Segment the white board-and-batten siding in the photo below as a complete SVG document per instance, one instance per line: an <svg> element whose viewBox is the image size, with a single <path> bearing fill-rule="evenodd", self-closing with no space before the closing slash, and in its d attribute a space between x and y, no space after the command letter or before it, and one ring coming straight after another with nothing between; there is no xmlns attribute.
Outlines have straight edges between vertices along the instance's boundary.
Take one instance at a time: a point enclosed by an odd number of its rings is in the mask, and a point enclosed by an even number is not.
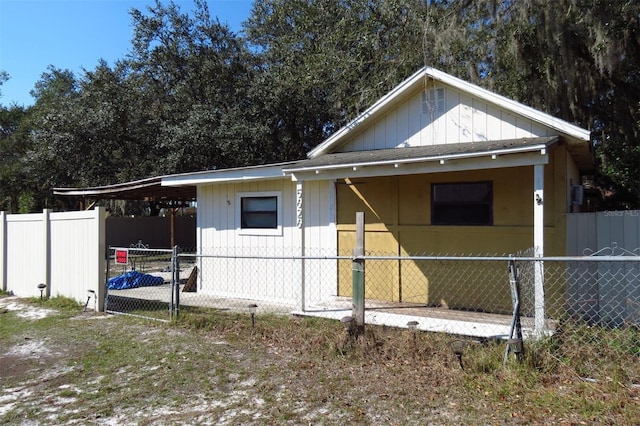
<svg viewBox="0 0 640 426"><path fill-rule="evenodd" d="M226 249L230 253L235 253L239 249L247 250L252 249L276 250L300 246L299 237L295 231L295 211L286 206L295 206L295 184L290 180L280 179L237 183L226 183L199 187L197 196L199 210L207 213L198 216L198 246L205 250L212 249ZM255 235L240 232L240 226L238 212L240 208L237 204L237 194L247 193L258 194L262 192L269 193L277 192L281 199L282 213L282 234L268 239L266 235Z"/></svg>
<svg viewBox="0 0 640 426"><path fill-rule="evenodd" d="M338 279L338 262L330 257L338 255L337 250L336 205L336 195L334 183L330 180L322 181L304 181L303 186L304 238L305 256L312 257L326 257L330 259L310 259L305 261L304 276L304 297L298 300L298 309L303 311L307 307L329 300L337 295Z"/></svg>
<svg viewBox="0 0 640 426"><path fill-rule="evenodd" d="M549 128L534 121L497 107L486 101L474 97L448 86L416 91L404 101L392 108L372 125L352 137L349 141L339 148L336 152L345 152L404 147L412 147L445 144L502 140L531 137L543 137L551 135ZM423 94L438 89L444 89L444 101L438 105L425 104L425 98L430 99Z"/></svg>
<svg viewBox="0 0 640 426"><path fill-rule="evenodd" d="M301 267L301 262L281 259L269 259L269 257L278 257L314 255L335 255L336 243L334 203L330 203L333 186L328 182L303 183L303 207L301 212L297 205L296 184L288 176L281 179L203 185L198 187L198 210L206 213L198 215L197 234L198 246L202 255L200 268L199 291L204 294L298 304L303 303L300 296L305 295L305 303L311 297L315 298L321 293L336 293L335 267L326 269L323 264L322 273L315 268ZM239 221L239 194L258 196L262 193L269 194L277 193L280 198L281 232L263 235L242 230ZM313 281L314 294L302 291L303 282L307 286ZM330 279L330 290L324 291L320 283ZM300 226L300 213L304 226ZM316 270L312 277L310 269Z"/></svg>

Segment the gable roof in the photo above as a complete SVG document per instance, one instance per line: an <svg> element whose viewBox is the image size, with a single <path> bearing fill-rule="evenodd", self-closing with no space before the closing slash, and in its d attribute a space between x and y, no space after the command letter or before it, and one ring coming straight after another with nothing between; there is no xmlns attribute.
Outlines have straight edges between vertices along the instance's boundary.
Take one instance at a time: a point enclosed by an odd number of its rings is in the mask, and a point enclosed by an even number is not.
<svg viewBox="0 0 640 426"><path fill-rule="evenodd" d="M313 149L308 152L308 158L313 158L333 152L341 146L353 133L369 123L373 123L380 117L416 90L425 86L425 82L431 79L453 87L474 97L521 116L554 130L567 138L570 150L577 144L581 146L576 151L576 154L582 157L590 156L590 132L572 124L492 92L430 67L425 67L401 83L353 120ZM587 153L583 152L585 144ZM585 157L582 162L588 162Z"/></svg>

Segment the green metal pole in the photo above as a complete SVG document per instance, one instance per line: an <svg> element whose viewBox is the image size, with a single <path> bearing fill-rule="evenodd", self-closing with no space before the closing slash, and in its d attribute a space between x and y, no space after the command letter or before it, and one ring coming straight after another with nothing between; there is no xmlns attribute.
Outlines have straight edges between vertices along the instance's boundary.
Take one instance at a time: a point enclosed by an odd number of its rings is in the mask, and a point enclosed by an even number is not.
<svg viewBox="0 0 640 426"><path fill-rule="evenodd" d="M365 325L365 271L364 250L364 212L356 212L356 245L353 251L352 272L352 293L353 315L356 325L356 335L363 334Z"/></svg>

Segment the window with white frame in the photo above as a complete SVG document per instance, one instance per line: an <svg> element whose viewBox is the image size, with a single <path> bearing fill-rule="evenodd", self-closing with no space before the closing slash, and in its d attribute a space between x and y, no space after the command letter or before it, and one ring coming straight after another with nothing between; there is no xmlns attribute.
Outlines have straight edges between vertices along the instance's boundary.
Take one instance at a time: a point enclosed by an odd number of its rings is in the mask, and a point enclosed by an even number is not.
<svg viewBox="0 0 640 426"><path fill-rule="evenodd" d="M281 220L281 192L252 192L250 193L241 193L237 194L237 204L238 222L241 234L262 235L280 235L282 227Z"/></svg>

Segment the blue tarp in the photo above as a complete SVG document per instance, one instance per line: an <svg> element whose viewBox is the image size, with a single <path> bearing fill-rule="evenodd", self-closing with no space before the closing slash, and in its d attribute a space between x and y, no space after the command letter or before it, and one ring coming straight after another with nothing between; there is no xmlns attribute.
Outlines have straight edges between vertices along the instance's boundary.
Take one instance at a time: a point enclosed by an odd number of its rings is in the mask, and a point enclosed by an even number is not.
<svg viewBox="0 0 640 426"><path fill-rule="evenodd" d="M110 278L108 282L108 289L117 290L127 289L146 286L156 286L164 283L164 279L161 277L141 273L137 271L129 271L122 275Z"/></svg>

